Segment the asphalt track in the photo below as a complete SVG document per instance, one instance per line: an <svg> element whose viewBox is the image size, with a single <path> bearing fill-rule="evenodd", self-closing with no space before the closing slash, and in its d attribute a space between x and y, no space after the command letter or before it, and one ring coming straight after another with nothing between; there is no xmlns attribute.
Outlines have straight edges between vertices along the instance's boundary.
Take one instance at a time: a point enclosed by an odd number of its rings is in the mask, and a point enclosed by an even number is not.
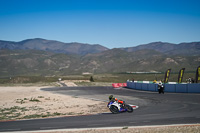
<svg viewBox="0 0 200 133"><path fill-rule="evenodd" d="M160 125L183 124L195 124L200 123L200 94L182 93L171 93L159 94L156 92L140 91L129 89L124 88L120 89L115 89L111 87L60 87L56 88L47 88L42 90L47 91L52 91L52 93L59 93L65 95L70 95L78 97L94 99L95 100L107 101L110 94L112 94L116 97L123 100L127 103L140 106L132 113L124 113L116 114L106 113L94 115L65 117L55 118L42 119L26 120L12 121L0 122L0 132L23 131L49 130L52 129L66 129L89 128L111 127L136 126L141 126Z"/></svg>

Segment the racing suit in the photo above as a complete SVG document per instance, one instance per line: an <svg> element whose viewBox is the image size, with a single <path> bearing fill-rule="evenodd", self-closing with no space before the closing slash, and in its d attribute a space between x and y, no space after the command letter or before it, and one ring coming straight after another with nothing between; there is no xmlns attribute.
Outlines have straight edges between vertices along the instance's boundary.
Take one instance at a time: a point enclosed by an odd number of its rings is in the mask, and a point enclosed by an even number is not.
<svg viewBox="0 0 200 133"><path fill-rule="evenodd" d="M119 100L118 99L113 97L113 98L110 100L114 102L115 101L119 103L122 108L125 108L125 101Z"/></svg>

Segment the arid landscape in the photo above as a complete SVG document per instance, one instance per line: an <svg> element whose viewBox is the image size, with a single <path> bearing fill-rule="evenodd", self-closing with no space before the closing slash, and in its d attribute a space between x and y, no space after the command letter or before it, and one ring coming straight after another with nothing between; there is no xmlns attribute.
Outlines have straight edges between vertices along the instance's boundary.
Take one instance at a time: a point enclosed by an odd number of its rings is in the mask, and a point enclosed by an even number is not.
<svg viewBox="0 0 200 133"><path fill-rule="evenodd" d="M0 7L0 132L12 132L69 133L200 133L200 35L200 0L97 0L1 0ZM158 92L163 89L162 95Z"/></svg>
<svg viewBox="0 0 200 133"><path fill-rule="evenodd" d="M82 115L95 114L109 111L106 107L106 103L98 101L92 101L92 100L75 97L58 94L54 94L50 92L45 92L39 89L43 87L21 87L17 86L19 87L0 87L1 96L0 99L0 120L3 121L7 120L26 119L41 118L54 117L63 116Z"/></svg>

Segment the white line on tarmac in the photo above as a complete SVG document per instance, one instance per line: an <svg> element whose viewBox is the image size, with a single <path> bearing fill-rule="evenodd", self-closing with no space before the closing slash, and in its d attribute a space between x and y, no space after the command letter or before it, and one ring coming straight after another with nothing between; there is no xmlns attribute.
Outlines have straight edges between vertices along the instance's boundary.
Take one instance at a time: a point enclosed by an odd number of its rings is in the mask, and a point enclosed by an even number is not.
<svg viewBox="0 0 200 133"><path fill-rule="evenodd" d="M61 129L66 128L64 127L40 127L41 130L48 130Z"/></svg>
<svg viewBox="0 0 200 133"><path fill-rule="evenodd" d="M128 122L132 124L138 123L136 122Z"/></svg>
<svg viewBox="0 0 200 133"><path fill-rule="evenodd" d="M86 125L89 126L102 126L104 124L89 124L91 125Z"/></svg>

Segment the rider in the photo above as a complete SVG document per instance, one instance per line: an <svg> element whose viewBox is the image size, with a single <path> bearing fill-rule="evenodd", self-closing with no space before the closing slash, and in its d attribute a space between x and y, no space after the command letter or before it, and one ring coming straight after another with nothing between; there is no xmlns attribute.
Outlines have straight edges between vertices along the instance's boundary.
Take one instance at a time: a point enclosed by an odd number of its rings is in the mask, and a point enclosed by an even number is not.
<svg viewBox="0 0 200 133"><path fill-rule="evenodd" d="M119 103L123 109L124 107L125 109L125 101L119 100L112 95L110 95L109 98L110 101L115 102L115 101Z"/></svg>
<svg viewBox="0 0 200 133"><path fill-rule="evenodd" d="M162 83L162 82L161 80L158 84L158 90L159 94L162 93L164 94L164 87Z"/></svg>

